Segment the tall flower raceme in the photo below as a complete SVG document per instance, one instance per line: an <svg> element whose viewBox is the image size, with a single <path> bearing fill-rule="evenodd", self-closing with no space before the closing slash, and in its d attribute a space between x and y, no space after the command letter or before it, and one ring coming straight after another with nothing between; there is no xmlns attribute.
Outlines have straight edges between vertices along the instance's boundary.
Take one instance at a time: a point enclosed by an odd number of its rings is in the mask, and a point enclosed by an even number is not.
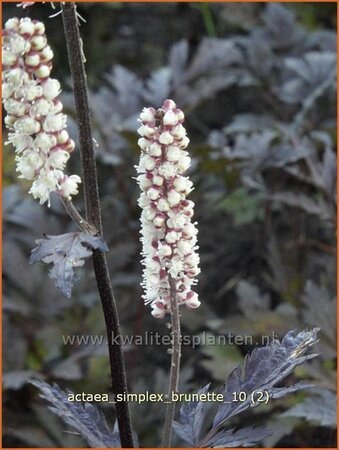
<svg viewBox="0 0 339 450"><path fill-rule="evenodd" d="M192 162L185 149L189 143L183 123L185 116L172 100L166 100L160 109L144 108L139 120L142 124L138 131L141 136L138 143L142 151L140 162L137 168L138 175L137 180L142 192L138 202L142 210L141 216L144 272L142 285L145 292L143 297L146 304L150 304L152 308L152 315L162 319L171 307L171 300L170 275L175 283L176 293L178 303L189 308L197 308L200 304L197 294L192 290L192 286L196 284L196 277L200 272L199 265L199 257L197 253L197 231L196 224L192 222L194 202L185 198L192 190L192 182L184 174Z"/></svg>
<svg viewBox="0 0 339 450"><path fill-rule="evenodd" d="M50 74L52 67L53 52L47 43L44 24L29 18L12 18L7 21L3 30L2 51L2 92L3 104L7 114L5 122L10 131L8 140L15 147L16 155L16 166L20 178L33 181L29 192L42 204L47 201L50 206L50 194L54 192L68 200L74 195L78 193L78 184L82 181L78 175L66 175L64 171L66 164L75 145L66 130L67 116L62 113L63 106L58 97L60 92L60 84L58 80L50 78Z"/></svg>

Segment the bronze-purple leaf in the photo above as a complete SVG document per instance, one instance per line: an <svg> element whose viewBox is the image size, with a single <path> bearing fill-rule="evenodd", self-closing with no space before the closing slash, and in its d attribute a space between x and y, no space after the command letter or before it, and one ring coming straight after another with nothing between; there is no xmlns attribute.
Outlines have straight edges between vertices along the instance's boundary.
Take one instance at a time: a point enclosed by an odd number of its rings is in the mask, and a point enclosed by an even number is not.
<svg viewBox="0 0 339 450"><path fill-rule="evenodd" d="M36 240L37 246L32 250L31 254L30 263L43 262L47 264L53 264L48 274L54 280L57 287L66 297L70 298L74 283L77 279L74 270L77 267L81 267L84 263L84 259L92 255L93 248L103 251L108 251L107 246L102 237L98 236L94 236L83 232L73 232L60 235L48 235L43 239Z"/></svg>

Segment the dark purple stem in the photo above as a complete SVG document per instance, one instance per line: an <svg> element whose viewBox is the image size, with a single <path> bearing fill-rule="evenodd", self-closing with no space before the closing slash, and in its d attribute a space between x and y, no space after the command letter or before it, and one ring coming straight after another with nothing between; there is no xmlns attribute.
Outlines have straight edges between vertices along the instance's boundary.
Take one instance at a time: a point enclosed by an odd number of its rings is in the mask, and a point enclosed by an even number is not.
<svg viewBox="0 0 339 450"><path fill-rule="evenodd" d="M63 20L70 66L72 76L79 132L83 178L86 220L98 230L98 236L103 234L102 226L96 165L90 119L87 83L83 59L82 44L76 12L76 7L74 3L63 3L62 8ZM127 393L127 386L124 359L121 343L114 342L120 339L121 333L116 304L111 284L105 253L99 250L93 250L93 263L98 289L102 304L107 332L110 364L112 389L114 394L120 394ZM128 402L116 402L117 419L122 447L134 448L132 429Z"/></svg>

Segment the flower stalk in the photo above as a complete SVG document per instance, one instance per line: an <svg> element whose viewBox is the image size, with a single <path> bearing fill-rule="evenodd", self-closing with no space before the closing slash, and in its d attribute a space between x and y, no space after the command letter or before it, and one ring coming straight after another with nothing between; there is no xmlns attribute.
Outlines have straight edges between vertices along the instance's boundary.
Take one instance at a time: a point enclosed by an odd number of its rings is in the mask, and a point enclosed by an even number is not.
<svg viewBox="0 0 339 450"><path fill-rule="evenodd" d="M166 408L162 442L162 448L168 448L171 446L172 430L172 425L175 414L175 402L171 402L172 394L178 392L179 377L180 371L181 347L181 333L180 320L179 305L177 300L176 285L170 274L169 278L171 301L171 328L172 340L170 378L169 382L168 401Z"/></svg>
<svg viewBox="0 0 339 450"><path fill-rule="evenodd" d="M98 234L98 231L96 227L85 220L72 202L71 200L66 199L62 199L63 206L70 217L78 227L80 230L89 234L96 235Z"/></svg>
<svg viewBox="0 0 339 450"><path fill-rule="evenodd" d="M103 235L98 187L98 181L90 120L88 94L86 75L82 55L82 48L75 3L64 3L62 7L63 20L74 90L75 101L79 128L85 204L86 220L98 230L98 235ZM116 343L114 337L121 335L116 304L112 288L105 254L99 250L94 250L92 259L99 292L103 309L108 339L112 388L114 395L127 392L127 385L123 352L120 343ZM128 402L116 402L116 408L118 425L122 447L134 448L133 437Z"/></svg>

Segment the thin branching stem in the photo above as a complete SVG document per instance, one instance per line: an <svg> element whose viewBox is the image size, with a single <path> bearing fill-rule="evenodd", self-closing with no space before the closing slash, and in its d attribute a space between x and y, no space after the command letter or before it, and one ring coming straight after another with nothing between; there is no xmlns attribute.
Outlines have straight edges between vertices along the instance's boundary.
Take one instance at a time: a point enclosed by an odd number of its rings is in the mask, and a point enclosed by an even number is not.
<svg viewBox="0 0 339 450"><path fill-rule="evenodd" d="M175 402L170 401L173 393L177 393L178 389L180 367L181 349L181 339L180 318L179 307L177 299L176 286L175 280L168 274L169 279L171 299L171 323L172 345L172 349L171 364L168 397L168 402L166 405L165 419L162 443L162 448L169 448L171 444L172 430L172 425L175 413Z"/></svg>
<svg viewBox="0 0 339 450"><path fill-rule="evenodd" d="M71 218L81 231L94 235L98 234L98 231L96 227L88 222L87 221L80 213L71 200L68 200L64 198L61 198L64 207L66 211Z"/></svg>
<svg viewBox="0 0 339 450"><path fill-rule="evenodd" d="M86 221L95 227L98 235L102 235L102 226L96 165L90 119L87 82L84 64L81 39L75 4L66 2L62 6L63 20L73 84L79 131L83 177ZM107 331L112 386L112 390L115 395L127 392L127 386L124 359L121 344L115 338L121 336L120 327L115 300L112 288L105 254L99 250L94 250L92 259L99 293L101 299ZM130 448L134 447L132 430L128 402L116 402L117 419L122 447Z"/></svg>

